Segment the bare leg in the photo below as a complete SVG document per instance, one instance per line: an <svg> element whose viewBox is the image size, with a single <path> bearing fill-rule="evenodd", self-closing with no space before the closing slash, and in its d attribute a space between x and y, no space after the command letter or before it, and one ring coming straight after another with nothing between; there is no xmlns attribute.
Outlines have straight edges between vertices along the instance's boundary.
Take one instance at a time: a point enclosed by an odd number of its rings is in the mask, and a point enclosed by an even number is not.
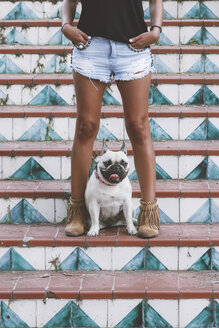
<svg viewBox="0 0 219 328"><path fill-rule="evenodd" d="M101 103L106 84L97 80L92 80L76 72L73 73L77 103L77 119L74 140L71 157L71 186L72 198L79 199L84 197L84 192L85 190L91 162L93 145L95 139L98 132L101 112Z"/></svg>
<svg viewBox="0 0 219 328"><path fill-rule="evenodd" d="M142 197L144 201L152 201L155 199L156 181L155 154L152 142L148 117L148 97L151 78L151 73L143 78L129 81L117 81L117 85L122 97L124 110L126 129L131 142L134 154L134 160L141 190Z"/></svg>

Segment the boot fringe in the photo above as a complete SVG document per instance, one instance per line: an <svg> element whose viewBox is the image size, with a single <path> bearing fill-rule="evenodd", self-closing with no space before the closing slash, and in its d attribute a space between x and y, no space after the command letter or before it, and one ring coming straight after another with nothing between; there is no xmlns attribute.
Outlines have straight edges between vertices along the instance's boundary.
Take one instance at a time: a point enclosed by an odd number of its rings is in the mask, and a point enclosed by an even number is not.
<svg viewBox="0 0 219 328"><path fill-rule="evenodd" d="M66 223L65 225L69 224L75 216L77 217L81 217L84 224L85 218L87 213L84 199L74 199L71 197L70 196L69 202L67 215L66 219Z"/></svg>
<svg viewBox="0 0 219 328"><path fill-rule="evenodd" d="M151 229L160 229L160 214L156 199L152 202L146 202L141 199L140 202L141 202L140 211L138 219L138 226L148 224Z"/></svg>

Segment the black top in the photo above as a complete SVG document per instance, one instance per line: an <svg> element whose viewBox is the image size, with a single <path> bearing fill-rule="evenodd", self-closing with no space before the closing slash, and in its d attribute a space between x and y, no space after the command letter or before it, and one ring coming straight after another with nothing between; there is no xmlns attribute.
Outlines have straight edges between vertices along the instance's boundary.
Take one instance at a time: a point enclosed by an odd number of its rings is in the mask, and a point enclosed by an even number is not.
<svg viewBox="0 0 219 328"><path fill-rule="evenodd" d="M107 38L116 41L124 42L128 43L130 38L134 37L142 33L147 31L147 26L144 20L144 13L142 5L142 0L81 0L82 4L82 10L78 26L82 31L91 36L99 36Z"/></svg>

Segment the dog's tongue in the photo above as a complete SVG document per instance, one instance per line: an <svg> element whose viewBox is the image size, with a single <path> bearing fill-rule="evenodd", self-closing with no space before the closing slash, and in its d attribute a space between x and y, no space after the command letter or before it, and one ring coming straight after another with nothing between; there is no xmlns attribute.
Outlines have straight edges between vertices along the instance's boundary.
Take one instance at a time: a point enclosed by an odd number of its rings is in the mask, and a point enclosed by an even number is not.
<svg viewBox="0 0 219 328"><path fill-rule="evenodd" d="M117 174L111 174L109 178L111 180L115 180L116 182L119 178L119 175Z"/></svg>

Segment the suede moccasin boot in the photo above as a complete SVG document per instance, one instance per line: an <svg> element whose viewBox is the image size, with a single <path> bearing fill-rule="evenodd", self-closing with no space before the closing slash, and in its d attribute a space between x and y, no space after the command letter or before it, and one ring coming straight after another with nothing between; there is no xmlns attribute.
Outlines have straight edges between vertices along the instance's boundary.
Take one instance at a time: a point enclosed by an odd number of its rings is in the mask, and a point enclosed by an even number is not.
<svg viewBox="0 0 219 328"><path fill-rule="evenodd" d="M87 216L87 211L84 199L74 199L70 197L67 214L66 221L65 230L65 235L70 236L78 236L83 234L84 232L85 224Z"/></svg>
<svg viewBox="0 0 219 328"><path fill-rule="evenodd" d="M141 203L140 208L140 212L138 216L138 237L143 238L153 238L157 236L158 236L160 225L160 214L156 199L152 202L146 202L141 199L140 202Z"/></svg>

